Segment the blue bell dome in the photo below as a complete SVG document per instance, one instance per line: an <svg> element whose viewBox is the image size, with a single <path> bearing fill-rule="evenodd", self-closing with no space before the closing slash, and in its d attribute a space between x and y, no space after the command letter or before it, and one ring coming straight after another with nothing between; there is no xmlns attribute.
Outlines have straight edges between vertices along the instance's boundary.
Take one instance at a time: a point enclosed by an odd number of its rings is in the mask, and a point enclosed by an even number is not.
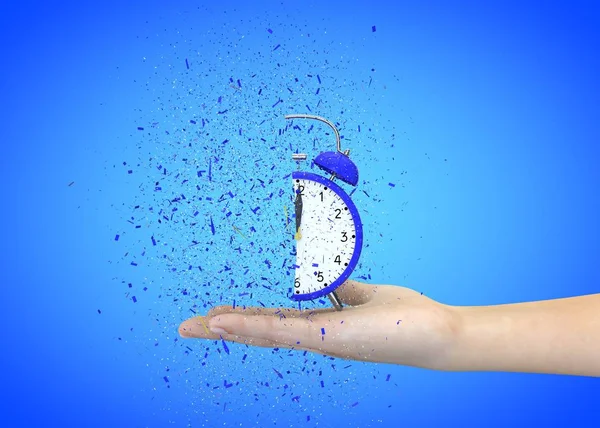
<svg viewBox="0 0 600 428"><path fill-rule="evenodd" d="M319 167L328 173L335 174L336 177L353 186L356 186L358 182L358 170L355 164L351 161L349 157L343 153L339 152L322 152L315 158L314 163Z"/></svg>

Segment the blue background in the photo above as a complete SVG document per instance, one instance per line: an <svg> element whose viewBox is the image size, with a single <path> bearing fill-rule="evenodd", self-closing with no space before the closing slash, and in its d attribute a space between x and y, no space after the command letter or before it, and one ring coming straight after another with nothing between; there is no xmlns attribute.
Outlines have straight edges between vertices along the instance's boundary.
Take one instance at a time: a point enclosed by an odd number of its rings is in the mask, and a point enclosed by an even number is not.
<svg viewBox="0 0 600 428"><path fill-rule="evenodd" d="M0 426L15 426L328 426L600 426L599 385L596 379L561 376L494 373L446 373L385 365L364 364L231 344L227 355L221 344L176 340L179 321L219 303L231 304L230 280L245 283L242 265L222 272L242 243L246 265L257 278L243 304L290 305L284 296L261 288L261 277L287 284L275 262L268 270L255 248L276 247L278 238L263 233L250 248L249 210L236 212L247 241L232 233L221 205L193 200L218 225L215 235L201 221L195 238L213 247L206 256L175 251L193 239L181 223L158 224L155 213L180 191L171 175L161 198L153 188L163 170L157 167L184 149L175 131L194 118L206 117L211 135L198 139L197 163L220 159L212 182L171 161L169 168L196 182L200 190L186 189L187 196L247 192L251 176L280 179L294 167L289 160L288 141L298 150L311 149L305 134L294 130L280 137L284 114L313 112L338 123L360 171L362 191L354 198L365 224L365 249L355 277L412 287L443 303L460 305L497 304L600 292L599 168L600 112L600 12L593 2L375 2L218 2L201 5L180 2L80 3L12 2L0 4L2 163L2 276L0 320L2 324ZM267 208L265 201L256 228L275 224L282 207ZM262 198L284 186L275 181L256 194ZM321 135L312 148L325 151L333 141ZM184 277L189 257L204 268ZM230 113L219 115L217 97L223 95Z"/></svg>

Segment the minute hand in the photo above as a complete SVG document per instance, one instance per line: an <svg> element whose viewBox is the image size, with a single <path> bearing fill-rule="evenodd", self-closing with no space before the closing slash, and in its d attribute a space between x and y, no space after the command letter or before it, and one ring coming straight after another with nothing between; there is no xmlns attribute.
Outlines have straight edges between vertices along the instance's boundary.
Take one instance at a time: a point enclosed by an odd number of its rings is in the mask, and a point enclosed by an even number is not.
<svg viewBox="0 0 600 428"><path fill-rule="evenodd" d="M295 239L297 240L301 239L301 235L300 230L303 207L303 206L301 194L299 191L296 196L295 205L296 228Z"/></svg>

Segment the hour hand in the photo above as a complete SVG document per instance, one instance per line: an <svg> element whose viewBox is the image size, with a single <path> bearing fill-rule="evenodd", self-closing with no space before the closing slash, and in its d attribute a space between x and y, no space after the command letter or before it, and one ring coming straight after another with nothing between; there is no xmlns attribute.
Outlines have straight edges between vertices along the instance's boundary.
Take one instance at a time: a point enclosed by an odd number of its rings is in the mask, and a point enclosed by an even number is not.
<svg viewBox="0 0 600 428"><path fill-rule="evenodd" d="M297 240L301 239L301 232L300 232L302 213L303 209L302 198L300 191L298 189L295 204L295 208L296 228L296 232L294 238Z"/></svg>

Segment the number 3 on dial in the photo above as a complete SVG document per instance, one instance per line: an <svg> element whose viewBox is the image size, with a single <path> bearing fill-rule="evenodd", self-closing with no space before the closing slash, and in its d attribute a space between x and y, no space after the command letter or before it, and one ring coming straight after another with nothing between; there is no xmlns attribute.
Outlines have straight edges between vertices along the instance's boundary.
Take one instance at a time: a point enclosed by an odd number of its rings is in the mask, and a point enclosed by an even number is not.
<svg viewBox="0 0 600 428"><path fill-rule="evenodd" d="M295 207L295 228L293 236L296 247L295 277L293 293L290 297L294 300L311 300L332 292L348 278L356 266L360 255L363 239L362 224L357 210L353 202L341 187L324 177L308 172L294 172L292 176L294 193L292 201Z"/></svg>

